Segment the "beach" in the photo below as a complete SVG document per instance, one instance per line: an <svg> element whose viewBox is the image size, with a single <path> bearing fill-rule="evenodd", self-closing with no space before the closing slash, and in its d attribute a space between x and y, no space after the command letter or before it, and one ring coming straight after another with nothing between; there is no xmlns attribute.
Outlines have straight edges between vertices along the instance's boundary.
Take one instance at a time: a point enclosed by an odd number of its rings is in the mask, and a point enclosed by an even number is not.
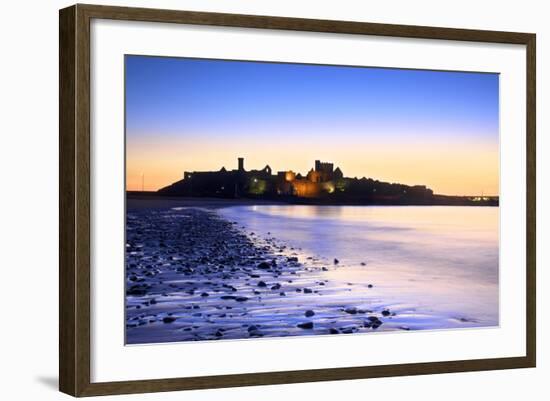
<svg viewBox="0 0 550 401"><path fill-rule="evenodd" d="M215 198L181 197L159 196L154 193L146 193L144 194L132 194L127 197L126 206L127 210L131 211L147 209L151 210L168 209L176 207L195 207L209 209L216 209L237 206L268 205L281 205L286 203L276 201L249 199Z"/></svg>
<svg viewBox="0 0 550 401"><path fill-rule="evenodd" d="M312 335L331 335L431 329L484 327L498 325L498 292L498 284L498 263L493 267L492 241L478 251L481 259L459 260L461 266L491 265L487 271L471 280L468 275L442 263L439 271L426 273L437 260L426 259L420 270L391 253L397 238L410 238L410 228L380 226L376 219L386 218L387 209L369 209L364 222L353 215L366 209L277 205L212 199L152 199L129 199L127 205L126 286L126 343L131 344ZM342 236L340 229L357 239L355 248L344 248L337 238ZM420 249L414 253L401 245L400 252L418 265ZM379 242L358 234L369 231ZM418 229L415 235L421 239L427 230ZM471 302L463 305L465 296L472 292ZM487 213L467 210L461 213ZM434 244L434 257L440 257ZM469 242L463 247L475 249ZM429 291L430 285L440 290Z"/></svg>

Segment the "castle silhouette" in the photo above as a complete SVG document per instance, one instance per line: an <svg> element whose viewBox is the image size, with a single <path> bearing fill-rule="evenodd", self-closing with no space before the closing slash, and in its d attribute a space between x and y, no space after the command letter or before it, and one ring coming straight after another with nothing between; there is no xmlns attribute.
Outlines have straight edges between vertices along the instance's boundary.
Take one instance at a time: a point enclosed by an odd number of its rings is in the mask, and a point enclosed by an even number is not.
<svg viewBox="0 0 550 401"><path fill-rule="evenodd" d="M277 199L316 202L360 204L370 203L411 204L425 204L433 201L433 191L423 185L410 186L402 184L383 182L369 178L346 178L339 167L334 168L333 163L316 160L313 168L304 176L291 170L280 171L273 175L270 165L258 170L245 170L244 157L238 157L238 169L228 170L224 167L217 171L202 171L184 172L184 178L158 191L161 195L207 197Z"/></svg>

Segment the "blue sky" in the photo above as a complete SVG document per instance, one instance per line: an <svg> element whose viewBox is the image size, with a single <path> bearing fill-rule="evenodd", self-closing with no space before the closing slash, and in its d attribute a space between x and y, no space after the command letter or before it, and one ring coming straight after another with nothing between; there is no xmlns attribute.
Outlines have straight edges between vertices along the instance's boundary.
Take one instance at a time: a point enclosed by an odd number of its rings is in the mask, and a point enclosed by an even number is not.
<svg viewBox="0 0 550 401"><path fill-rule="evenodd" d="M389 146L422 144L423 148L447 146L462 148L498 150L499 74L313 65L137 56L126 56L126 121L128 150L139 153L149 145L192 142L200 138L208 154L208 146L222 145L226 141L241 143L244 150L252 141L258 147L269 143L310 144L326 157L331 157L327 147L379 147L381 152ZM282 162L290 150L276 152L271 157ZM212 158L212 168L219 167L216 158L226 159L218 153ZM335 159L338 164L349 164L349 170L360 164ZM227 160L238 156L227 154ZM288 160L298 160L295 155ZM288 168L304 168L300 165Z"/></svg>

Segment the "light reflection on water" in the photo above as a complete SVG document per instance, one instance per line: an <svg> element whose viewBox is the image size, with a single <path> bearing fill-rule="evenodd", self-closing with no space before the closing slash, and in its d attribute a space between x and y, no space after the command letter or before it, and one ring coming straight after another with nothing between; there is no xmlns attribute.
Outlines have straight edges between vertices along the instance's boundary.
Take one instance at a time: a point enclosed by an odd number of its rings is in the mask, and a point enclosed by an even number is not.
<svg viewBox="0 0 550 401"><path fill-rule="evenodd" d="M363 288L372 282L373 288L368 294L389 305L444 316L449 319L466 318L485 326L498 325L499 209L495 207L383 206L310 206L294 205L262 206L231 207L219 210L222 215L243 225L249 230L266 237L272 236L300 250L304 256L317 256L332 264L335 257L339 260L338 267L323 273L329 281ZM352 292L340 296L358 296ZM434 327L443 326L439 321Z"/></svg>

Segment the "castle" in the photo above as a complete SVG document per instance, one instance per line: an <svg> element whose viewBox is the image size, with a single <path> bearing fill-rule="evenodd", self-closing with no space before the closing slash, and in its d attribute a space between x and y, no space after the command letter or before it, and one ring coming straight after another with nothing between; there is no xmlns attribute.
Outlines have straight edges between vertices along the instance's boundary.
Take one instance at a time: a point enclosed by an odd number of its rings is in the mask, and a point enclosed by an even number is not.
<svg viewBox="0 0 550 401"><path fill-rule="evenodd" d="M325 193L333 193L335 186L335 180L343 179L343 172L338 168L334 169L333 163L326 163L316 160L315 167L310 170L305 177L290 170L286 171L280 171L274 176L271 168L268 164L262 170L244 170L244 157L238 157L238 169L228 170L223 167L217 171L204 171L184 172L184 179L174 184L188 194L195 194L239 197L249 195L283 195L310 198L318 197Z"/></svg>
<svg viewBox="0 0 550 401"><path fill-rule="evenodd" d="M237 169L228 170L224 167L217 171L202 171L184 172L184 178L158 191L161 195L235 198L244 197L254 198L300 200L315 202L329 202L358 204L375 203L423 202L430 199L433 193L430 189L420 185L412 186L383 182L369 178L346 178L339 167L334 168L334 164L316 160L313 168L304 176L291 170L283 171L272 174L272 168L268 165L259 170L245 170L244 157L239 157Z"/></svg>
<svg viewBox="0 0 550 401"><path fill-rule="evenodd" d="M282 195L292 195L305 198L316 198L325 193L329 194L334 192L335 188L335 182L339 180L343 179L343 174L338 166L334 171L333 163L326 163L316 159L314 169L312 168L305 177L295 173L291 170L278 172L277 177L277 194Z"/></svg>

